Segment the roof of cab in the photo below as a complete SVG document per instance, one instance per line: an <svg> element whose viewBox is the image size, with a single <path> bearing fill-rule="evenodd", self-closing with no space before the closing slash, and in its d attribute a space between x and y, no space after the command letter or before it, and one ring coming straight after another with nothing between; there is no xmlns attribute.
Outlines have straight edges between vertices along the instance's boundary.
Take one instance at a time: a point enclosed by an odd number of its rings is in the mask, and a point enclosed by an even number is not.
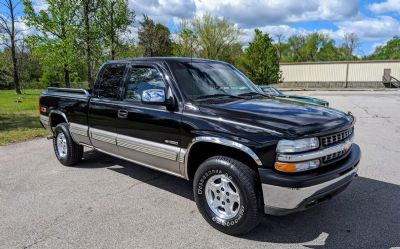
<svg viewBox="0 0 400 249"><path fill-rule="evenodd" d="M226 62L208 59L201 58L181 57L138 57L136 58L131 58L116 60L112 60L105 62L108 63L119 63L124 62L122 63L137 61L149 61L166 62L170 62L174 61L179 62L211 62L226 63Z"/></svg>

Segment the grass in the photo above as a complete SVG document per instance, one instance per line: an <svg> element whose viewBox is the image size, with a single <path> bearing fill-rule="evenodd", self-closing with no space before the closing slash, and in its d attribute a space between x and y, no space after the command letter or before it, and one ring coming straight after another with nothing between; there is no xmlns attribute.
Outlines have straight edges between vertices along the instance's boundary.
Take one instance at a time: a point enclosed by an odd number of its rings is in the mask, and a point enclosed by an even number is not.
<svg viewBox="0 0 400 249"><path fill-rule="evenodd" d="M51 134L42 127L39 122L38 99L41 90L24 90L22 95L17 95L14 90L0 90L0 145L3 145L12 143L31 139L37 137L43 137Z"/></svg>

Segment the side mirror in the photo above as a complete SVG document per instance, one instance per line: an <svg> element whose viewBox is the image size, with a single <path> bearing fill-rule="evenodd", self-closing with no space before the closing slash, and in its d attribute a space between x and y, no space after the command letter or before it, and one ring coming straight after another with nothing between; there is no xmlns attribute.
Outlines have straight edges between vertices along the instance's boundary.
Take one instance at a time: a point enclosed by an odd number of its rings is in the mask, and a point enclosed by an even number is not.
<svg viewBox="0 0 400 249"><path fill-rule="evenodd" d="M165 104L166 100L165 95L165 93L163 89L147 89L142 92L142 102L149 104L161 104L159 105Z"/></svg>
<svg viewBox="0 0 400 249"><path fill-rule="evenodd" d="M176 103L172 93L171 88L167 88L168 90L167 95L163 89L148 89L143 91L142 94L142 102L146 104L155 105L162 105L166 106L167 110L172 111L176 110Z"/></svg>

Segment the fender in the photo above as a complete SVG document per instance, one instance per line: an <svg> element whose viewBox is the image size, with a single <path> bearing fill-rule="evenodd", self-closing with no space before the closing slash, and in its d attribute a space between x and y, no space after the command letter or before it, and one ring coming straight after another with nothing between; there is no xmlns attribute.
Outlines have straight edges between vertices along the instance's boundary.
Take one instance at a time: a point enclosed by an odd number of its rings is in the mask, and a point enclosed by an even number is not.
<svg viewBox="0 0 400 249"><path fill-rule="evenodd" d="M65 123L69 123L69 122L65 114L65 113L62 112L58 110L51 110L49 113L49 121L50 119L49 123L50 127L52 127L51 118L52 114L54 114L61 115L64 119L67 122Z"/></svg>
<svg viewBox="0 0 400 249"><path fill-rule="evenodd" d="M193 145L199 142L205 142L223 145L226 146L237 149L245 153L251 157L255 162L258 166L262 166L262 162L254 151L248 147L238 142L223 138L219 137L207 136L197 136L199 137L195 137L189 145L185 152L184 161L184 172L186 179L189 179L188 172L188 160L190 152L191 149Z"/></svg>

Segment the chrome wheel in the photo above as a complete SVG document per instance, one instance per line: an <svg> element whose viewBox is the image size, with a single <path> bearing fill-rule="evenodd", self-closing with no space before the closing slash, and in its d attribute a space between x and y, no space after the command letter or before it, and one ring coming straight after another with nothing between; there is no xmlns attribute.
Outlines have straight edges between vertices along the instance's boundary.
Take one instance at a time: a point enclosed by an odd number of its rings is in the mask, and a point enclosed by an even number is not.
<svg viewBox="0 0 400 249"><path fill-rule="evenodd" d="M65 136L64 133L60 132L57 136L56 138L57 144L57 149L58 153L61 158L65 157L67 153L67 141Z"/></svg>
<svg viewBox="0 0 400 249"><path fill-rule="evenodd" d="M213 175L206 183L205 190L206 198L208 205L214 214L223 219L230 219L235 217L239 211L240 207L240 202L241 200L239 190L235 183L224 174Z"/></svg>

